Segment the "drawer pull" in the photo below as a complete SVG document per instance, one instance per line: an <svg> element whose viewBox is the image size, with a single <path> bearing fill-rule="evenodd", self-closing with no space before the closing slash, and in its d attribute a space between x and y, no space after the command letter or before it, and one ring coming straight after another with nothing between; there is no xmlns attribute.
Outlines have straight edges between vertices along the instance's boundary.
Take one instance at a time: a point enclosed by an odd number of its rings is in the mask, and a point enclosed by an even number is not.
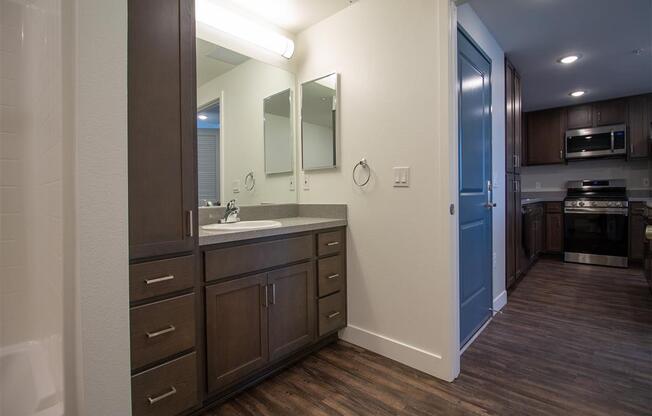
<svg viewBox="0 0 652 416"><path fill-rule="evenodd" d="M341 277L340 276L340 274L335 274L328 276L327 279L330 280L337 278Z"/></svg>
<svg viewBox="0 0 652 416"><path fill-rule="evenodd" d="M170 333L176 330L176 328L172 325L168 325L170 326L166 328L156 332L146 332L147 337L151 339L165 334Z"/></svg>
<svg viewBox="0 0 652 416"><path fill-rule="evenodd" d="M164 399L176 394L177 392L176 388L173 386L171 386L169 391L159 396L153 398L150 396L147 397L148 400L150 405L152 405Z"/></svg>
<svg viewBox="0 0 652 416"><path fill-rule="evenodd" d="M174 279L174 275L169 275L161 277L152 279L146 279L144 280L147 285L149 285L162 282L167 281Z"/></svg>
<svg viewBox="0 0 652 416"><path fill-rule="evenodd" d="M338 311L336 312L330 313L327 317L328 319L332 319L340 315L340 312Z"/></svg>
<svg viewBox="0 0 652 416"><path fill-rule="evenodd" d="M338 241L333 241L335 242L331 242L327 243L327 246L336 246L340 244L340 242Z"/></svg>

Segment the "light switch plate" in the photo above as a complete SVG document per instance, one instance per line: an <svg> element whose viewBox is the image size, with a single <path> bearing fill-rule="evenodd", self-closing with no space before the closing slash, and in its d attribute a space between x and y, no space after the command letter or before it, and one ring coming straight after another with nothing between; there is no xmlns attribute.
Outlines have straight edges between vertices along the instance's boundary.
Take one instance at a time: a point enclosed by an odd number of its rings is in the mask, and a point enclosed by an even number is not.
<svg viewBox="0 0 652 416"><path fill-rule="evenodd" d="M291 178L289 182L289 190L291 191L295 191L295 182L294 178Z"/></svg>
<svg viewBox="0 0 652 416"><path fill-rule="evenodd" d="M393 169L394 175L393 187L409 187L410 179L410 167L394 167Z"/></svg>
<svg viewBox="0 0 652 416"><path fill-rule="evenodd" d="M310 179L308 175L304 174L303 177L303 190L306 191L310 190Z"/></svg>
<svg viewBox="0 0 652 416"><path fill-rule="evenodd" d="M232 184L232 192L236 194L240 192L240 181L238 180L234 180Z"/></svg>

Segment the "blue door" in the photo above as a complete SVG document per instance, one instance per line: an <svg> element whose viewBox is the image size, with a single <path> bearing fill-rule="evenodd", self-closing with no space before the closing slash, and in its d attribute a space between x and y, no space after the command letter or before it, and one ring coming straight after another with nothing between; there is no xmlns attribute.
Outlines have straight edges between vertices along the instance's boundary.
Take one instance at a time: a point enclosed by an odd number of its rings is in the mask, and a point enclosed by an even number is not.
<svg viewBox="0 0 652 416"><path fill-rule="evenodd" d="M491 198L491 92L490 75L491 63L486 57L462 31L458 30L458 78L459 144L459 190L460 326L460 341L463 346L482 326L491 317L492 299L492 212L493 202Z"/></svg>

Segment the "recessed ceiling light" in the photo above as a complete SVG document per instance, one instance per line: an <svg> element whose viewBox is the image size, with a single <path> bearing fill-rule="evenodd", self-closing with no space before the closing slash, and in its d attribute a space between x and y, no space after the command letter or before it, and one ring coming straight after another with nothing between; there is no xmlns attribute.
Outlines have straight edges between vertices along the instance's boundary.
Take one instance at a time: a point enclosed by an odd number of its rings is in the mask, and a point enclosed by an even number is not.
<svg viewBox="0 0 652 416"><path fill-rule="evenodd" d="M198 114L198 119L201 120L207 120L208 117L206 115L200 114L199 116Z"/></svg>
<svg viewBox="0 0 652 416"><path fill-rule="evenodd" d="M578 90L570 93L569 95L573 97L580 97L584 95L585 93L585 91L583 90Z"/></svg>
<svg viewBox="0 0 652 416"><path fill-rule="evenodd" d="M569 56L565 56L559 59L558 62L562 64L570 64L578 60L581 57L578 55L567 55Z"/></svg>

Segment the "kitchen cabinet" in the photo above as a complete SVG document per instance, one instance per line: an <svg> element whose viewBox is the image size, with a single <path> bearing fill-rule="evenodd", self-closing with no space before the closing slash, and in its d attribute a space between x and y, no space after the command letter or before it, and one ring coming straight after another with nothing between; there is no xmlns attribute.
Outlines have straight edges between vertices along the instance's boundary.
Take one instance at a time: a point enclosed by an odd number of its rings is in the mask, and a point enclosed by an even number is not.
<svg viewBox="0 0 652 416"><path fill-rule="evenodd" d="M129 253L132 260L192 251L196 245L196 220L195 133L195 67L194 0L129 0L128 5L128 149Z"/></svg>
<svg viewBox="0 0 652 416"><path fill-rule="evenodd" d="M649 156L649 148L652 135L652 94L646 94L627 98L628 116L627 124L628 130L629 150L628 155L629 159L646 158Z"/></svg>
<svg viewBox="0 0 652 416"><path fill-rule="evenodd" d="M562 203L556 202L547 202L545 205L545 252L555 254L560 254L563 250L563 241L564 235Z"/></svg>
<svg viewBox="0 0 652 416"><path fill-rule="evenodd" d="M542 204L529 204L524 207L524 218L523 222L524 232L524 244L527 262L526 267L528 268L535 262L539 255L543 251L544 243L544 232L543 228L544 216L544 209Z"/></svg>
<svg viewBox="0 0 652 416"><path fill-rule="evenodd" d="M636 262L640 262L644 260L645 230L647 221L645 204L640 202L631 202L629 209L629 260Z"/></svg>
<svg viewBox="0 0 652 416"><path fill-rule="evenodd" d="M593 110L593 118L595 126L601 126L619 124L625 123L627 118L627 101L624 99L615 99L611 100L601 101L592 104Z"/></svg>
<svg viewBox="0 0 652 416"><path fill-rule="evenodd" d="M589 104L585 104L581 105L573 106L567 108L567 129L571 130L572 129L588 128L593 126L593 107Z"/></svg>
<svg viewBox="0 0 652 416"><path fill-rule="evenodd" d="M521 275L521 270L522 232L522 218L521 203L520 180L520 175L508 174L506 176L506 266L506 279L505 284L506 288L510 288Z"/></svg>
<svg viewBox="0 0 652 416"><path fill-rule="evenodd" d="M521 97L521 84L520 77L513 65L506 59L505 66L505 96L506 102L505 106L506 114L506 172L511 173L520 173L520 169L522 164L522 120Z"/></svg>
<svg viewBox="0 0 652 416"><path fill-rule="evenodd" d="M557 108L553 109L537 111L526 113L527 121L527 132L526 159L527 165L532 165L555 164L564 163L564 142L566 126L566 112L564 109Z"/></svg>

